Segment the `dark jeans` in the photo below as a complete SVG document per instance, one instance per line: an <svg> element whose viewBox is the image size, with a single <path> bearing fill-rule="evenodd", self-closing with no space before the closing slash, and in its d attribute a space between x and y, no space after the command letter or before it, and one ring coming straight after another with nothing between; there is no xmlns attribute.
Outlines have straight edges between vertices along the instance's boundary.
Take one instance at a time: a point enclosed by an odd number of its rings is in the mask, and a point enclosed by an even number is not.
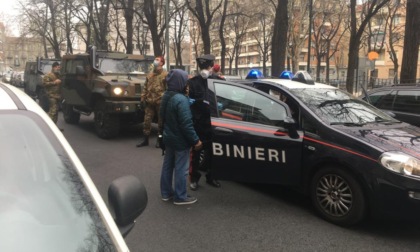
<svg viewBox="0 0 420 252"><path fill-rule="evenodd" d="M211 180L213 179L211 170L212 150L212 142L205 142L207 143L203 143L203 149L199 151L192 150L191 153L191 159L190 172L189 170L190 176L190 181L193 182L198 182L201 176L200 170L201 171L206 172L206 178L207 180Z"/></svg>

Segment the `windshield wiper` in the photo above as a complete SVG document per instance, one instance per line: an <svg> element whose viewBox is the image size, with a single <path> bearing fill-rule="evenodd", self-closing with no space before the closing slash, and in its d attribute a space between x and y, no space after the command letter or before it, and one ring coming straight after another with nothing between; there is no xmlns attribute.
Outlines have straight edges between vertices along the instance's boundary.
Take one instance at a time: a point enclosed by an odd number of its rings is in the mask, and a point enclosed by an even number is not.
<svg viewBox="0 0 420 252"><path fill-rule="evenodd" d="M375 121L373 122L378 123L384 123L389 124L400 123L402 122L394 119L389 120L391 119L386 119L379 117L375 117Z"/></svg>
<svg viewBox="0 0 420 252"><path fill-rule="evenodd" d="M347 122L331 122L330 125L342 125L352 127L359 127L365 125L365 123L361 123Z"/></svg>

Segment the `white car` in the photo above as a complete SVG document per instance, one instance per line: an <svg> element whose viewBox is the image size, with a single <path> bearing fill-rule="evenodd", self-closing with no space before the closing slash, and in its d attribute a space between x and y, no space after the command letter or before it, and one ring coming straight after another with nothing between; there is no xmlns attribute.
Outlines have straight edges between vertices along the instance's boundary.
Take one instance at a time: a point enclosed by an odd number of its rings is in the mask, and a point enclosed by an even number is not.
<svg viewBox="0 0 420 252"><path fill-rule="evenodd" d="M35 101L18 89L8 84L0 84L0 251L129 251L123 237L134 227L134 221L143 211L147 204L147 192L140 180L133 176L127 176L116 179L111 184L108 191L109 203L114 212L111 214L81 162L61 132L48 116Z"/></svg>

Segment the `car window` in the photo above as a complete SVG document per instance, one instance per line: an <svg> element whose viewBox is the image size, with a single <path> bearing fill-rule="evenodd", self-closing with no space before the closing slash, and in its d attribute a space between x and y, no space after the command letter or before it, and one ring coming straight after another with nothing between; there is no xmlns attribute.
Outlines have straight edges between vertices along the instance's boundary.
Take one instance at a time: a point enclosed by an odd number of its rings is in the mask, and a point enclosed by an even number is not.
<svg viewBox="0 0 420 252"><path fill-rule="evenodd" d="M287 113L286 108L280 104L266 97L251 90L240 87L219 83L215 83L215 88L218 107L220 116L224 118L268 125L273 125L278 126L282 125Z"/></svg>
<svg viewBox="0 0 420 252"><path fill-rule="evenodd" d="M387 90L385 91L381 91L370 94L369 93L369 98L372 105L376 106L376 105L380 99L384 98L382 97L390 93L391 91L392 90ZM367 101L366 97L364 97L363 100Z"/></svg>
<svg viewBox="0 0 420 252"><path fill-rule="evenodd" d="M66 61L65 66L65 73L70 74L76 74L76 67L79 66L84 66L84 60L80 59L78 60L70 60Z"/></svg>
<svg viewBox="0 0 420 252"><path fill-rule="evenodd" d="M395 99L396 91L393 91L393 92L380 96L375 103L373 103L371 104L381 109L390 110L394 109L393 108L393 104Z"/></svg>
<svg viewBox="0 0 420 252"><path fill-rule="evenodd" d="M392 110L399 111L412 113L416 113L416 114L420 113L420 90L399 90L397 94L394 104L394 109Z"/></svg>
<svg viewBox="0 0 420 252"><path fill-rule="evenodd" d="M0 199L1 203L0 216L0 237L7 237L0 245L0 251L13 251L11 246L16 245L15 240L24 237L30 237L21 243L19 251L63 251L63 247L67 251L112 251L116 250L93 200L90 194L66 153L46 124L35 114L28 115L28 112L0 112Z"/></svg>

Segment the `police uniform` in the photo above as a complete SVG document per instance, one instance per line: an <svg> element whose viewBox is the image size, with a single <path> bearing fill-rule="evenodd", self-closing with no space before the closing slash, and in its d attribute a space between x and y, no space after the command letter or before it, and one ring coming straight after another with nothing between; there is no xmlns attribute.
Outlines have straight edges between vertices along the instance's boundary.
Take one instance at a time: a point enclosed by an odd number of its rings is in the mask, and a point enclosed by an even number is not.
<svg viewBox="0 0 420 252"><path fill-rule="evenodd" d="M220 183L213 179L211 171L212 147L212 143L213 137L211 123L211 113L209 99L209 92L207 78L204 78L199 74L188 80L187 84L189 87L189 97L195 100L191 106L194 128L201 141L203 142L204 160L200 168L200 155L201 151L192 150L190 172L190 189L197 190L198 182L201 176L199 170L203 170L206 171L206 181L207 183L216 187L220 187ZM213 66L215 57L212 55L204 55L196 59L200 69L206 69ZM207 77L211 79L211 76Z"/></svg>
<svg viewBox="0 0 420 252"><path fill-rule="evenodd" d="M141 95L141 101L145 106L145 111L143 131L144 138L143 142L139 143L137 147L148 145L148 138L151 132L151 124L155 116L158 116L158 125L160 130L162 125L161 119L159 115L159 110L162 97L166 89L166 84L165 79L167 75L166 71L162 69L154 70L147 75L146 80L143 91Z"/></svg>
<svg viewBox="0 0 420 252"><path fill-rule="evenodd" d="M58 120L58 107L61 96L60 91L60 84L56 84L55 81L60 78L58 73L51 72L44 75L43 80L43 84L45 91L46 95L48 98L49 103L49 107L48 114L55 124Z"/></svg>

